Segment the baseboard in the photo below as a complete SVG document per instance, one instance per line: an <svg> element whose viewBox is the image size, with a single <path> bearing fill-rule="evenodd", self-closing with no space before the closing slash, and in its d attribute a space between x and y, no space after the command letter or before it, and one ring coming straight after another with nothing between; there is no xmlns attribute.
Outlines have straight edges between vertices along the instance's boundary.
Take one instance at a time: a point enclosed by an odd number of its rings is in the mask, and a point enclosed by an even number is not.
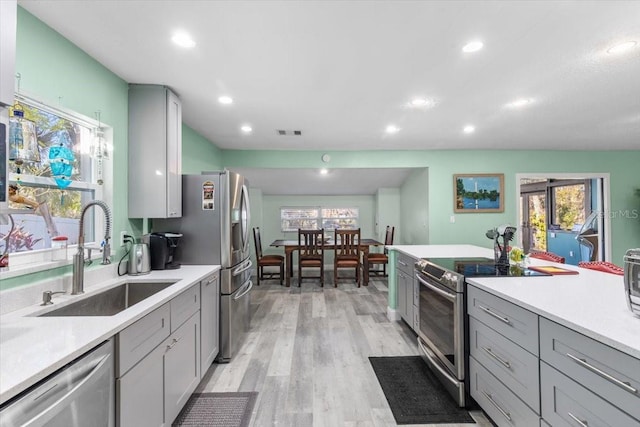
<svg viewBox="0 0 640 427"><path fill-rule="evenodd" d="M387 307L387 317L389 321L400 321L401 319L401 317L398 311L389 307Z"/></svg>

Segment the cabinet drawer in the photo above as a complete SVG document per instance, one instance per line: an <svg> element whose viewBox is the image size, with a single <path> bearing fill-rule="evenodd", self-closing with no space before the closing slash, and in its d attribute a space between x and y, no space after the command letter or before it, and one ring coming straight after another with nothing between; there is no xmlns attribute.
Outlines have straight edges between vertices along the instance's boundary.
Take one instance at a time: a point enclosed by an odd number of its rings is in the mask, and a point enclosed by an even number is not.
<svg viewBox="0 0 640 427"><path fill-rule="evenodd" d="M604 427L636 427L640 425L639 421L634 419L624 412L543 362L541 362L541 377L542 415L547 422L555 427L593 426Z"/></svg>
<svg viewBox="0 0 640 427"><path fill-rule="evenodd" d="M508 426L527 427L539 425L539 416L535 413L472 357L470 357L470 381L471 395L481 407L498 426Z"/></svg>
<svg viewBox="0 0 640 427"><path fill-rule="evenodd" d="M539 392L539 359L535 356L523 349L474 318L469 318L470 354L538 414L540 413Z"/></svg>
<svg viewBox="0 0 640 427"><path fill-rule="evenodd" d="M538 355L538 315L507 301L479 289L473 286L468 286L468 292L467 307L469 316L474 317L522 347L534 355Z"/></svg>
<svg viewBox="0 0 640 427"><path fill-rule="evenodd" d="M541 359L593 392L604 397L635 418L640 419L640 360L551 321L541 317L540 322L540 345Z"/></svg>
<svg viewBox="0 0 640 427"><path fill-rule="evenodd" d="M171 300L171 332L176 330L200 308L200 287L197 283Z"/></svg>
<svg viewBox="0 0 640 427"><path fill-rule="evenodd" d="M170 335L170 304L167 303L147 315L121 331L117 336L116 342L118 355L116 366L116 376L120 377L151 351L165 339Z"/></svg>
<svg viewBox="0 0 640 427"><path fill-rule="evenodd" d="M405 254L398 252L398 255L396 259L396 268L404 272L413 278L413 274L415 263L417 260L414 258Z"/></svg>

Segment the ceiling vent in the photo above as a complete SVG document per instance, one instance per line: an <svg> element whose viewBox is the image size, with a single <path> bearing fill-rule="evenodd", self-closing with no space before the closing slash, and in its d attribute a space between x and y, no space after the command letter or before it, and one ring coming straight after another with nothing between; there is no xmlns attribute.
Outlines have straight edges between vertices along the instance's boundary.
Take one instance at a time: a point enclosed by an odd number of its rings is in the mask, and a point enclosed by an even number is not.
<svg viewBox="0 0 640 427"><path fill-rule="evenodd" d="M285 136L300 136L302 135L302 131L300 130L277 130L278 135Z"/></svg>

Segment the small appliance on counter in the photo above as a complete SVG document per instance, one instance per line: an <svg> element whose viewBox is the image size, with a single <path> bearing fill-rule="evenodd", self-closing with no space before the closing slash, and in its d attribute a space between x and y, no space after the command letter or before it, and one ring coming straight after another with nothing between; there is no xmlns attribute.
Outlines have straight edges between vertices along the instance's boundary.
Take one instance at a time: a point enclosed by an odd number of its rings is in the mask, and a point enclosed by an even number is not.
<svg viewBox="0 0 640 427"><path fill-rule="evenodd" d="M149 248L148 243L133 243L130 248L127 266L127 273L130 275L142 275L150 273L151 267Z"/></svg>
<svg viewBox="0 0 640 427"><path fill-rule="evenodd" d="M640 316L640 248L628 249L624 257L624 279L626 300L629 308L632 312L638 316Z"/></svg>
<svg viewBox="0 0 640 427"><path fill-rule="evenodd" d="M175 261L176 248L178 247L179 240L183 235L179 233L167 232L154 232L143 237L143 242L150 244L149 245L150 259L151 270L179 269L181 264Z"/></svg>

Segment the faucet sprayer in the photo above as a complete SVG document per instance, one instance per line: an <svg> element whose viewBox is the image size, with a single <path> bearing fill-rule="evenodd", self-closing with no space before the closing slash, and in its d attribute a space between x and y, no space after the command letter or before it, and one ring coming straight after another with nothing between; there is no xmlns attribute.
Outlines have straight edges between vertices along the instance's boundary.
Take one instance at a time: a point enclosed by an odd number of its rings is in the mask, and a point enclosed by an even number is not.
<svg viewBox="0 0 640 427"><path fill-rule="evenodd" d="M110 264L110 243L109 243L111 231L111 212L107 204L100 200L93 200L84 207L81 213L79 225L78 246L78 250L73 259L72 295L83 293L84 265L85 265L84 252L84 216L90 206L97 206L101 207L105 215L105 233L102 258L102 264Z"/></svg>

